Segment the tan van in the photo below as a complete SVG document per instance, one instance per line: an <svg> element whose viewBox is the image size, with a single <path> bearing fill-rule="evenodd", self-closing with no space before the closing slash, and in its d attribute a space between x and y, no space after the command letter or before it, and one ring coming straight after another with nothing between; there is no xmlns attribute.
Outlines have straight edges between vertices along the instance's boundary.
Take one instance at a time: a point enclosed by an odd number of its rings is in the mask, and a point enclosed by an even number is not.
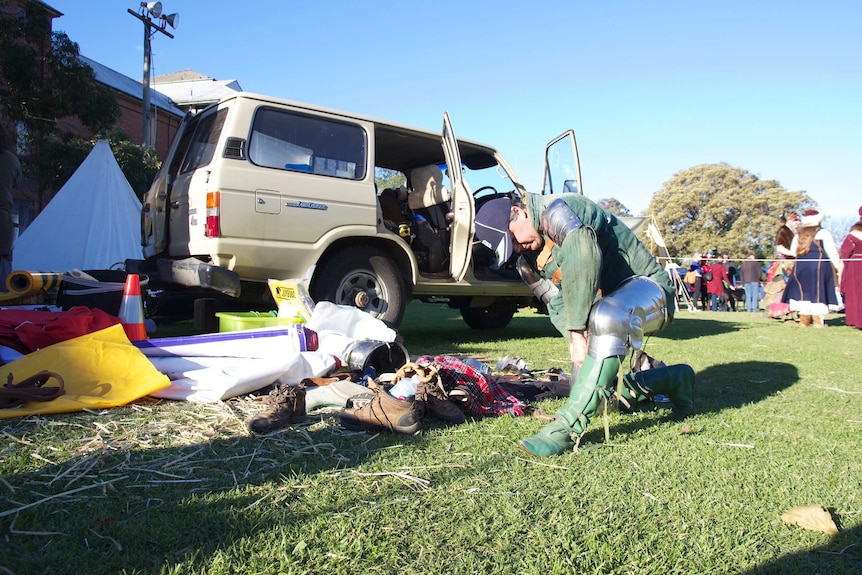
<svg viewBox="0 0 862 575"><path fill-rule="evenodd" d="M512 268L492 272L487 248L473 242L474 215L483 202L503 195L520 195L526 191L500 154L490 146L456 138L445 114L442 134L286 100L239 92L184 120L159 173L143 200L142 239L147 260L138 264L151 276L151 287L180 286L211 289L261 305L268 296L267 279L308 278L311 298L358 306L397 327L411 298L444 302L460 311L465 321L473 328L504 328L519 307L540 305ZM545 193L579 191L580 176L574 134L569 130L546 149Z"/></svg>

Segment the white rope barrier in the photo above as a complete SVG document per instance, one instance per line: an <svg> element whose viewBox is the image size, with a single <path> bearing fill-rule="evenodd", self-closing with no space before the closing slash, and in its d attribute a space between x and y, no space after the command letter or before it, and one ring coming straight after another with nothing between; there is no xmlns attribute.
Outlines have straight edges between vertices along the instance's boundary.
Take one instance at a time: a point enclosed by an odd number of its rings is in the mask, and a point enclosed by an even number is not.
<svg viewBox="0 0 862 575"><path fill-rule="evenodd" d="M709 258L704 260L691 258L692 257L679 257L653 256L658 260L664 260L674 263L678 260L686 261L709 262L720 261L716 258ZM793 262L798 260L800 258L770 258L772 259L762 258L760 259L756 258L752 261L767 262ZM854 261L862 261L862 256L858 256L851 258L839 258L839 260L843 262ZM737 259L729 258L727 263L740 264L748 259L747 258ZM827 262L832 261L828 258L826 258L815 260L802 258L806 261L814 261Z"/></svg>

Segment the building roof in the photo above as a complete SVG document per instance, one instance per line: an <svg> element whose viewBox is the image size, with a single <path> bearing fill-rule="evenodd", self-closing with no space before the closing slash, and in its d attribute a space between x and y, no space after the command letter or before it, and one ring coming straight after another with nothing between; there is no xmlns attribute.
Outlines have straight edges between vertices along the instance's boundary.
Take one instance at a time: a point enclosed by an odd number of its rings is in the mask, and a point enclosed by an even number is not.
<svg viewBox="0 0 862 575"><path fill-rule="evenodd" d="M64 15L63 13L57 10L45 2L40 0L37 0L38 3L43 5L48 11L52 18L60 17Z"/></svg>
<svg viewBox="0 0 862 575"><path fill-rule="evenodd" d="M194 80L212 80L212 78L203 74L189 69L165 74L153 77L153 81L156 83L167 83Z"/></svg>
<svg viewBox="0 0 862 575"><path fill-rule="evenodd" d="M180 107L200 107L220 100L225 97L243 90L236 80L224 80L220 81L191 70L186 70L159 76L154 79L154 83L159 92L167 96Z"/></svg>
<svg viewBox="0 0 862 575"><path fill-rule="evenodd" d="M90 66L94 71L96 79L101 83L139 100L143 100L143 84L80 54L80 60ZM150 94L150 103L155 107L180 117L184 116L185 112L174 104L171 98L151 87Z"/></svg>

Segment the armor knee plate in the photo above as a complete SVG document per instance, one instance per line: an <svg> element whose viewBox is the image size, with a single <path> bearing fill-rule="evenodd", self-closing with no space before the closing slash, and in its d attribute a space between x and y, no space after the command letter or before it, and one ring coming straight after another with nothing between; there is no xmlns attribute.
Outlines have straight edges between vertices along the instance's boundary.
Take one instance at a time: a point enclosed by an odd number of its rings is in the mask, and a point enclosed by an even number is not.
<svg viewBox="0 0 862 575"><path fill-rule="evenodd" d="M590 312L588 353L592 358L600 360L608 357L627 354L629 348L641 349L644 336L657 332L665 326L668 320L666 296L664 289L652 279L645 277L633 277L628 279L618 288L595 304Z"/></svg>

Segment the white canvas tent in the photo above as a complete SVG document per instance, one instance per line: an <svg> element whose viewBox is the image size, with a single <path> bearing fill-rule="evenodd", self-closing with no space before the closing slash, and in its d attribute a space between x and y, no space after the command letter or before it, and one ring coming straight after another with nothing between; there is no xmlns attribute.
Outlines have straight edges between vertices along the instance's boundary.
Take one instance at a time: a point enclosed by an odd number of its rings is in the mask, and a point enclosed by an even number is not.
<svg viewBox="0 0 862 575"><path fill-rule="evenodd" d="M108 269L128 258L142 259L140 240L140 218L141 204L121 170L107 141L99 140L85 160L18 239L13 251L13 269L49 272L65 272L73 269L92 270Z"/></svg>

